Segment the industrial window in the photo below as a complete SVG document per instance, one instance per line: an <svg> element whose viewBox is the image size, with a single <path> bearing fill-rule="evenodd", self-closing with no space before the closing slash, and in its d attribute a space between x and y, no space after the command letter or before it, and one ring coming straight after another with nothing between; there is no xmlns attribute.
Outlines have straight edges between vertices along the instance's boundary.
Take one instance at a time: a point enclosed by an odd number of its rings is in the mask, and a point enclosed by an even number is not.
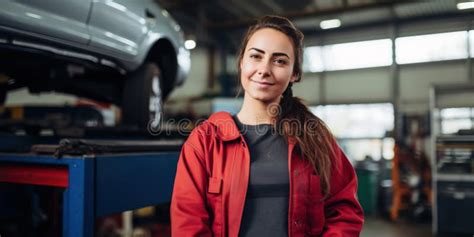
<svg viewBox="0 0 474 237"><path fill-rule="evenodd" d="M393 105L388 103L380 104L361 104L339 105L316 106L310 107L311 111L325 122L337 138L341 146L351 160L361 160L370 155L374 160L378 160L382 158L389 159L393 158L393 139L385 136L387 131L392 131L394 126Z"/></svg>
<svg viewBox="0 0 474 237"><path fill-rule="evenodd" d="M323 62L325 70L330 71L363 68L367 68L383 66L387 66L392 64L392 43L390 39L382 39L380 40L375 40L355 42L323 46L322 51Z"/></svg>
<svg viewBox="0 0 474 237"><path fill-rule="evenodd" d="M305 63L304 67L305 71L313 72L341 70L363 68L367 68L383 66L387 66L392 64L392 44L390 39L382 39L378 40L374 40L337 44L322 46L307 47L305 50Z"/></svg>
<svg viewBox="0 0 474 237"><path fill-rule="evenodd" d="M445 108L440 111L441 119L441 130L442 134L453 134L458 133L459 130L468 130L474 128L474 108L469 108L463 107L465 108Z"/></svg>
<svg viewBox="0 0 474 237"><path fill-rule="evenodd" d="M323 120L331 129L335 136L343 138L384 137L386 131L389 131L393 129L394 120L393 113L393 106L389 103L375 104L358 104L336 105L318 106L310 107L311 111Z"/></svg>
<svg viewBox="0 0 474 237"><path fill-rule="evenodd" d="M469 31L470 47L470 53L471 57L473 57L474 59L474 30L470 30L472 31Z"/></svg>
<svg viewBox="0 0 474 237"><path fill-rule="evenodd" d="M322 57L322 48L318 46L311 46L313 47L309 47L305 48L304 52L303 69L306 72L320 72L324 71L324 67Z"/></svg>
<svg viewBox="0 0 474 237"><path fill-rule="evenodd" d="M397 38L395 42L396 50L396 62L399 64L405 64L436 61L460 59L464 59L468 57L467 44L467 31L454 32L433 34L403 37Z"/></svg>
<svg viewBox="0 0 474 237"><path fill-rule="evenodd" d="M383 66L388 66L392 64L392 41L388 39L354 42L321 46L313 46L305 48L303 68L305 72L317 72L364 68L369 68ZM406 64L461 59L466 59L468 56L467 46L469 41L470 52L470 56L474 58L474 30L412 36L397 38L395 42L396 48L396 62L399 64Z"/></svg>

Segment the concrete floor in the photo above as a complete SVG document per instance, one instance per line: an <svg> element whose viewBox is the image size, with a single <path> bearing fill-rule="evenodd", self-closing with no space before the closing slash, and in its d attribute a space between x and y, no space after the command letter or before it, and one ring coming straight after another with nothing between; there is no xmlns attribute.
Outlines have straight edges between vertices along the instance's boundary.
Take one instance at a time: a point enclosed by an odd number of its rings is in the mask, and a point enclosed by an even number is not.
<svg viewBox="0 0 474 237"><path fill-rule="evenodd" d="M360 236L363 237L434 237L431 230L431 223L415 223L402 220L395 223L385 219L381 218L371 217L370 216L365 218L364 226L362 232Z"/></svg>

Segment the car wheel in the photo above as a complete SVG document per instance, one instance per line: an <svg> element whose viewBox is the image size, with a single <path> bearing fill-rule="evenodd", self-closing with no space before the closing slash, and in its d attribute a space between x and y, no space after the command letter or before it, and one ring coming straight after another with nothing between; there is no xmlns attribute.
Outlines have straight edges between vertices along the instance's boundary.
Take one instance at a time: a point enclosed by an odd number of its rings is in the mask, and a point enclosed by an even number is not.
<svg viewBox="0 0 474 237"><path fill-rule="evenodd" d="M0 73L0 105L3 105L5 102L7 94L8 90L7 92L8 77L5 75Z"/></svg>
<svg viewBox="0 0 474 237"><path fill-rule="evenodd" d="M1 85L0 86L0 105L3 105L5 103L6 99L7 91L6 87L5 87Z"/></svg>
<svg viewBox="0 0 474 237"><path fill-rule="evenodd" d="M141 66L126 79L123 91L122 116L122 120L124 124L137 126L141 128L158 129L162 118L163 104L162 99L161 76L161 69L154 63L146 63Z"/></svg>

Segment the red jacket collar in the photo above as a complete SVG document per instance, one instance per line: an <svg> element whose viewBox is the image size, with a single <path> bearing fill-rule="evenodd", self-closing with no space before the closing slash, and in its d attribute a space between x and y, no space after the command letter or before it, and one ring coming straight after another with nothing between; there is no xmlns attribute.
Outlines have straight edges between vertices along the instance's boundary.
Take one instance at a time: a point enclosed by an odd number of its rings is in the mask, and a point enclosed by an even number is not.
<svg viewBox="0 0 474 237"><path fill-rule="evenodd" d="M209 117L208 121L215 126L216 126L217 130L217 134L220 139L224 141L230 141L239 138L241 134L231 114L230 113L221 111L222 112L217 112L213 114ZM291 144L296 144L297 142L296 138L291 137L287 140Z"/></svg>
<svg viewBox="0 0 474 237"><path fill-rule="evenodd" d="M231 114L227 112L216 112L209 117L208 121L212 124L217 127L217 133L218 137L224 141L230 141L236 139L240 137L240 132L238 128L233 119Z"/></svg>

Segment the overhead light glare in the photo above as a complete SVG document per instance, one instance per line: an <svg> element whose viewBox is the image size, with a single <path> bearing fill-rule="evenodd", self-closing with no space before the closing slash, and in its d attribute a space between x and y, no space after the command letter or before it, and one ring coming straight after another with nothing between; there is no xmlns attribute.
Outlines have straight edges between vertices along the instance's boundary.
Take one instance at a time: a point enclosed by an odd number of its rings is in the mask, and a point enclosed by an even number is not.
<svg viewBox="0 0 474 237"><path fill-rule="evenodd" d="M341 21L338 19L332 19L328 20L325 20L320 22L320 27L325 30L328 29L337 28L341 26Z"/></svg>
<svg viewBox="0 0 474 237"><path fill-rule="evenodd" d="M460 10L473 9L474 7L474 1L469 1L471 2L463 2L457 3L457 9Z"/></svg>
<svg viewBox="0 0 474 237"><path fill-rule="evenodd" d="M196 46L196 42L193 40L186 40L184 46L185 44L185 48L189 50L194 49Z"/></svg>

